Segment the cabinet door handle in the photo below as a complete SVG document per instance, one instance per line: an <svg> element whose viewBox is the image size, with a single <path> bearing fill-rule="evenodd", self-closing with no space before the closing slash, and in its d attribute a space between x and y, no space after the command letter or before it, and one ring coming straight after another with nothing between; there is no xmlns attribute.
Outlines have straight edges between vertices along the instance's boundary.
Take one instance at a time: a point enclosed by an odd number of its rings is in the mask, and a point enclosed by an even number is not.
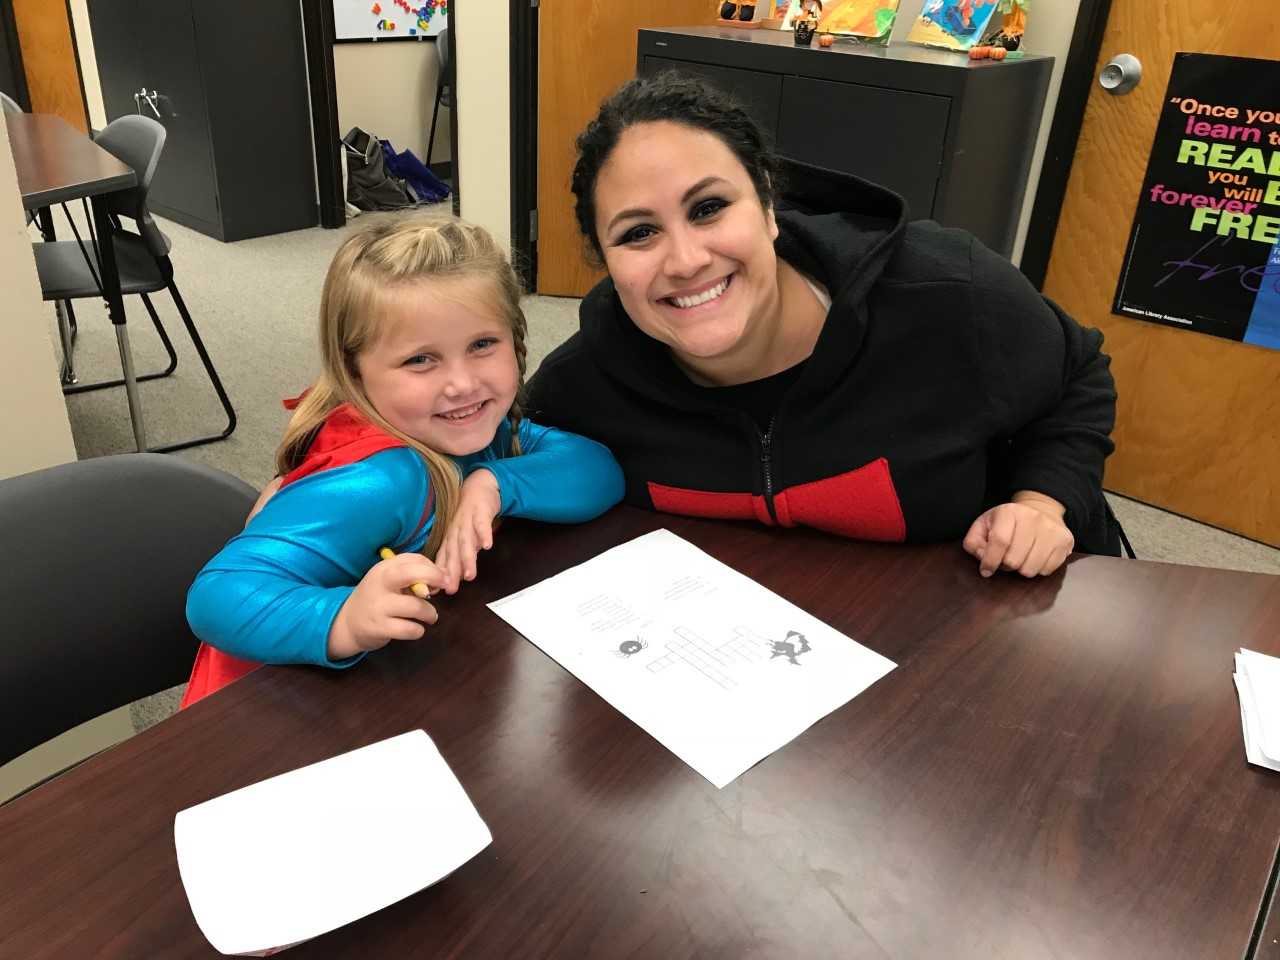
<svg viewBox="0 0 1280 960"><path fill-rule="evenodd" d="M135 93L135 102L138 103L138 112L142 113L141 105L139 101L145 102L151 109L157 119L161 119L161 114L157 106L156 100L159 95L157 91L148 92L144 86L139 93Z"/></svg>

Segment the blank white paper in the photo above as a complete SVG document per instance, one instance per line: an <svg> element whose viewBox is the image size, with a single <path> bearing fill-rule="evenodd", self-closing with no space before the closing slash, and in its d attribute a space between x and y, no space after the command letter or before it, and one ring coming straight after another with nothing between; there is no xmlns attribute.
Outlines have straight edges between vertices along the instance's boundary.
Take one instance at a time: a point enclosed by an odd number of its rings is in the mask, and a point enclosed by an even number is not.
<svg viewBox="0 0 1280 960"><path fill-rule="evenodd" d="M892 661L859 644L667 530L658 530L622 545L518 593L489 604L493 611L716 786L721 788L895 668Z"/></svg>
<svg viewBox="0 0 1280 960"><path fill-rule="evenodd" d="M173 832L180 874L197 924L215 949L228 955L264 955L319 935L381 909L444 878L488 845L492 835L426 732L415 730L235 791L177 813Z"/></svg>
<svg viewBox="0 0 1280 960"><path fill-rule="evenodd" d="M1266 655L1242 648L1236 656L1237 673L1241 675L1248 686L1252 707L1250 722L1251 731L1262 752L1275 763L1280 763L1280 658Z"/></svg>
<svg viewBox="0 0 1280 960"><path fill-rule="evenodd" d="M1234 655L1236 671L1233 676L1240 702L1243 734L1247 760L1251 763L1280 772L1280 742L1274 743L1268 739L1263 719L1269 716L1274 725L1274 715L1280 696L1280 659L1241 649Z"/></svg>

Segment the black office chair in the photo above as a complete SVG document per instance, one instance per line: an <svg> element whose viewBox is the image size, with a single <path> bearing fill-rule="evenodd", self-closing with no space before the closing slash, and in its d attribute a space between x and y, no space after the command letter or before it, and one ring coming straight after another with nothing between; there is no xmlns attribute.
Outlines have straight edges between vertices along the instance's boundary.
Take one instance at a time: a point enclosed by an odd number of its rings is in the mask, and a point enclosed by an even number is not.
<svg viewBox="0 0 1280 960"><path fill-rule="evenodd" d="M447 108L452 109L453 105L452 89L454 84L454 69L448 50L449 31L446 27L437 35L435 44L438 63L438 76L435 100L426 156L426 165L430 167L432 160L432 150L437 124L438 111L442 104Z"/></svg>
<svg viewBox="0 0 1280 960"><path fill-rule="evenodd" d="M169 452L225 439L235 430L237 415L174 281L169 240L159 229L146 206L147 193L165 142L166 129L153 119L137 115L128 115L112 121L95 139L98 144L134 169L139 185L129 190L108 195L113 229L112 235L122 295L139 294L169 357L165 370L136 377L139 383L171 375L177 366L177 355L148 294L168 289L228 420L225 427L218 433L149 448L155 452ZM70 300L103 297L95 262L97 253L87 247L76 232L76 240L36 243L33 247L44 300L59 302L66 319L59 322L64 358L64 393L71 394L124 385L121 378L85 384L75 382L73 359L77 328ZM138 233L126 231L121 225L121 217L134 220Z"/></svg>
<svg viewBox="0 0 1280 960"><path fill-rule="evenodd" d="M18 102L8 95L0 91L0 113L23 113L22 108ZM35 214L30 211L24 211L26 223L29 224L33 221Z"/></svg>
<svg viewBox="0 0 1280 960"><path fill-rule="evenodd" d="M242 527L256 496L254 489L230 475L173 457L145 453L112 456L60 465L0 482L0 605L5 617L4 648L0 663L0 764L93 717L187 680L198 647L185 619L185 595L198 570Z"/></svg>

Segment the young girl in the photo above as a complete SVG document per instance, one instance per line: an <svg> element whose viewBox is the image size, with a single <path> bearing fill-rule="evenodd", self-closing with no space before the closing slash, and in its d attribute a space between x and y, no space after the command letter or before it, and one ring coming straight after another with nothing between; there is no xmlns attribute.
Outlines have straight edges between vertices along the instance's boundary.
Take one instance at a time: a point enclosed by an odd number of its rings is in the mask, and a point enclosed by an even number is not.
<svg viewBox="0 0 1280 960"><path fill-rule="evenodd" d="M502 515L556 522L581 522L593 518L621 500L622 473L608 450L596 442L523 420L519 403L526 363L526 322L519 305L519 284L503 253L484 229L454 220L377 221L351 235L336 254L325 280L320 313L322 374L298 402L276 456L280 479L246 526L198 575L189 593L186 616L201 645L183 703L184 707L264 663L308 663L344 668L393 639L417 639L438 618L422 587L453 593L461 580L474 578L477 550L491 546L493 519ZM384 547L397 554L379 562Z"/></svg>

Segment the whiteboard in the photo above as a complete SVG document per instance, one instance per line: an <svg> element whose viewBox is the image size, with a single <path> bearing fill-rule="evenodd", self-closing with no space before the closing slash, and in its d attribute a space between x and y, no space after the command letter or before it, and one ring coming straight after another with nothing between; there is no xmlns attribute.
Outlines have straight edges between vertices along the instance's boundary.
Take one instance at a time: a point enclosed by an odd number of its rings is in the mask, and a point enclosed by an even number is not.
<svg viewBox="0 0 1280 960"><path fill-rule="evenodd" d="M333 0L336 41L365 40L418 39L437 36L447 25L448 0Z"/></svg>

